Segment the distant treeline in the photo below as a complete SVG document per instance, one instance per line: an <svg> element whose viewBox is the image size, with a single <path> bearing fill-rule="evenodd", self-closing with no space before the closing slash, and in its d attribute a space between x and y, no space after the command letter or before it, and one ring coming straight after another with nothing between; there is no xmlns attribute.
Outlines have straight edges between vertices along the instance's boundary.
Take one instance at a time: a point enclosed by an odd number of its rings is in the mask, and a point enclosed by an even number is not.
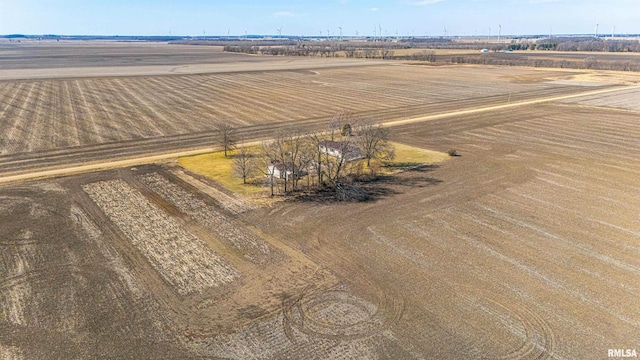
<svg viewBox="0 0 640 360"><path fill-rule="evenodd" d="M246 44L242 45L228 45L224 47L224 51L252 54L257 54L277 56L308 56L331 57L345 56L349 58L366 58L389 59L394 56L393 49L407 48L406 45L398 43L390 44L378 43L380 44L370 44L366 47L355 43L323 42L313 44L307 43L299 43L294 46L266 46L250 45Z"/></svg>
<svg viewBox="0 0 640 360"><path fill-rule="evenodd" d="M505 50L544 50L567 51L619 52L640 52L640 41L636 40L602 38L590 36L588 37L554 37L532 41L525 40L521 41L512 40L511 43L499 44L492 42L479 41L475 42L469 41L452 41L449 39L406 39L410 48L445 49L479 50L486 49L494 51Z"/></svg>
<svg viewBox="0 0 640 360"><path fill-rule="evenodd" d="M535 49L540 50L573 51L615 52L640 52L640 41L636 40L628 40L606 39L591 37L583 37L579 38L571 37L559 37L540 40L535 44Z"/></svg>
<svg viewBox="0 0 640 360"><path fill-rule="evenodd" d="M580 60L554 59L523 56L508 57L492 56L458 55L460 56L440 57L435 62L459 64L475 64L488 65L511 66L523 66L532 67L555 68L584 69L624 71L632 71L636 72L640 71L640 60L621 60L599 59L594 56L590 56Z"/></svg>
<svg viewBox="0 0 640 360"><path fill-rule="evenodd" d="M474 64L512 66L609 70L630 71L640 71L640 59L619 59L591 56L584 58L543 58L535 56L539 51L532 52L504 53L510 50L584 51L601 52L640 52L640 42L636 40L608 39L592 37L556 37L558 38L540 39L535 42L530 40L500 44L476 41L472 42L453 41L449 39L408 39L404 41L385 41L384 39L375 41L300 41L284 44L280 41L277 45L268 45L264 42L238 42L224 46L224 51L277 56L309 56L381 59L419 61L434 63ZM436 55L435 49L479 50L477 54L458 55L454 56ZM396 49L404 49L401 54L395 54ZM480 53L480 49L487 49L489 53ZM406 51L413 48L416 52Z"/></svg>

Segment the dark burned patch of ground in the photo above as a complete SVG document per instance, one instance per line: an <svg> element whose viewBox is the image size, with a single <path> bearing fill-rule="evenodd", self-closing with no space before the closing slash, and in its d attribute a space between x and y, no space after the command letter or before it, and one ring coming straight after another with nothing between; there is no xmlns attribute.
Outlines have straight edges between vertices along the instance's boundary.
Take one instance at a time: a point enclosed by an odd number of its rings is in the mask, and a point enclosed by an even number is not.
<svg viewBox="0 0 640 360"><path fill-rule="evenodd" d="M351 178L344 182L338 184L338 187L329 185L317 189L305 191L299 194L294 194L288 201L299 201L305 203L318 203L327 204L345 202L375 202L382 199L404 193L411 188L418 188L437 185L443 181L439 179L431 176L423 175L433 171L440 166L436 164L404 163L399 163L386 167L397 173L378 175L362 175L358 177Z"/></svg>

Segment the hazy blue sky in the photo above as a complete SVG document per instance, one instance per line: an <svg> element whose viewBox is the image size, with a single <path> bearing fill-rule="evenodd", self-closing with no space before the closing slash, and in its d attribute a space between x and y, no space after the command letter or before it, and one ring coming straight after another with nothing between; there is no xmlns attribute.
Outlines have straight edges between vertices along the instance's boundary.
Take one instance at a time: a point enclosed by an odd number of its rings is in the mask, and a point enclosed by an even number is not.
<svg viewBox="0 0 640 360"><path fill-rule="evenodd" d="M600 33L610 34L615 25L617 33L640 33L640 0L396 0L364 1L358 0L290 1L286 0L272 1L238 0L234 1L193 0L0 0L0 34L20 33L29 34L149 35L208 35L244 35L245 31L251 34L277 34L276 28L282 28L282 35L326 35L328 29L332 35L338 35L341 26L344 35L373 35L379 24L383 34L443 36L445 27L449 35L497 35L500 24L503 34L592 33L598 21Z"/></svg>

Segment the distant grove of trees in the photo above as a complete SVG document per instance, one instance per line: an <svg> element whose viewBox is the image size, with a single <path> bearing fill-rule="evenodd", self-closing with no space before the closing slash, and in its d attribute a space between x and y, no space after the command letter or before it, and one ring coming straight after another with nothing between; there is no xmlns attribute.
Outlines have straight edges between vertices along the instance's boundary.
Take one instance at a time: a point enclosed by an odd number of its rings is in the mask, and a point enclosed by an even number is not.
<svg viewBox="0 0 640 360"><path fill-rule="evenodd" d="M224 46L224 51L231 52L280 56L312 56L333 57L338 56L340 52L344 52L347 57L362 58L388 58L393 57L393 49L416 49L416 51L432 49L450 49L475 50L488 49L492 51L509 50L535 50L558 51L603 52L640 52L640 41L634 40L605 40L598 38L581 39L569 38L553 38L532 42L515 42L507 44L486 43L482 42L468 43L445 43L413 44L409 43L402 45L395 43L367 44L355 44L351 45L338 42L314 45L310 45L306 43L299 43L295 45L289 45L269 46L265 44L258 45L246 44Z"/></svg>
<svg viewBox="0 0 640 360"><path fill-rule="evenodd" d="M540 50L573 51L613 52L640 52L640 41L636 40L602 39L604 38L588 37L559 37L540 40L536 43L535 49Z"/></svg>
<svg viewBox="0 0 640 360"><path fill-rule="evenodd" d="M224 51L252 54L257 54L277 56L309 56L332 57L342 56L341 54L349 58L368 58L389 59L393 57L394 53L392 49L397 48L402 48L402 45L388 46L370 46L365 48L355 45L349 45L337 42L328 42L315 45L304 43L300 43L294 46L276 46L240 45L228 45L223 47Z"/></svg>
<svg viewBox="0 0 640 360"><path fill-rule="evenodd" d="M289 41L265 43L261 42L242 43L237 41L224 46L224 51L277 56L311 56L401 60L418 61L434 63L480 64L491 65L587 69L630 71L640 71L640 61L633 59L605 59L593 57L587 57L583 59L573 58L537 58L533 56L527 56L528 52L521 52L516 56L503 56L492 54L505 50L571 51L592 52L640 52L640 41L636 40L585 36L583 37L552 37L534 40L530 39L513 40L509 43L502 43L442 38L410 38L393 41L386 39L335 41L328 40L315 42L305 41ZM491 54L466 54L453 56L437 55L434 49L490 50ZM397 49L405 49L400 53L396 53ZM413 48L414 52L406 51Z"/></svg>
<svg viewBox="0 0 640 360"><path fill-rule="evenodd" d="M466 55L452 56L447 59L442 59L438 61L459 64L475 64L488 65L511 66L521 66L534 67L555 68L586 69L624 71L632 71L636 72L640 71L640 61L636 60L600 60L594 56L589 56L583 59L567 60L569 59L556 59L529 57L525 56L520 57L498 56L493 56L493 54L486 54L489 56L482 56Z"/></svg>

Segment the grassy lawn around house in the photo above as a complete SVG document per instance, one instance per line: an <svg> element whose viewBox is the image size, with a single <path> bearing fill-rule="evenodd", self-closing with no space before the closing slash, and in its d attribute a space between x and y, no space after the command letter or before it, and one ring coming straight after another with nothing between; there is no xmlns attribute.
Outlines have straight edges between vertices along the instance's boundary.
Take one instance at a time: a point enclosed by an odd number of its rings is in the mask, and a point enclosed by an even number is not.
<svg viewBox="0 0 640 360"><path fill-rule="evenodd" d="M233 177L233 157L236 153L236 151L231 152L225 159L223 151L205 154L178 158L178 164L184 168L195 173L205 176L217 182L228 189L234 192L245 195L256 195L262 192L268 192L269 189L260 185L259 182L261 176L259 175L252 179L248 179L248 184L243 184L242 178ZM445 160L450 157L447 153L439 152L420 148L398 143L391 143L394 147L396 156L394 160L382 162L383 172L392 173L416 166L434 164ZM250 151L256 154L261 150L259 146L249 147ZM364 164L364 171L367 172L366 164Z"/></svg>
<svg viewBox="0 0 640 360"><path fill-rule="evenodd" d="M257 184L253 183L243 184L242 178L233 177L233 157L237 151L232 152L225 159L223 151L211 153L199 155L184 157L178 159L178 164L184 168L195 173L205 176L221 184L221 185L234 192L245 195L250 195L269 190ZM256 154L259 150L259 147L250 147L249 149Z"/></svg>

